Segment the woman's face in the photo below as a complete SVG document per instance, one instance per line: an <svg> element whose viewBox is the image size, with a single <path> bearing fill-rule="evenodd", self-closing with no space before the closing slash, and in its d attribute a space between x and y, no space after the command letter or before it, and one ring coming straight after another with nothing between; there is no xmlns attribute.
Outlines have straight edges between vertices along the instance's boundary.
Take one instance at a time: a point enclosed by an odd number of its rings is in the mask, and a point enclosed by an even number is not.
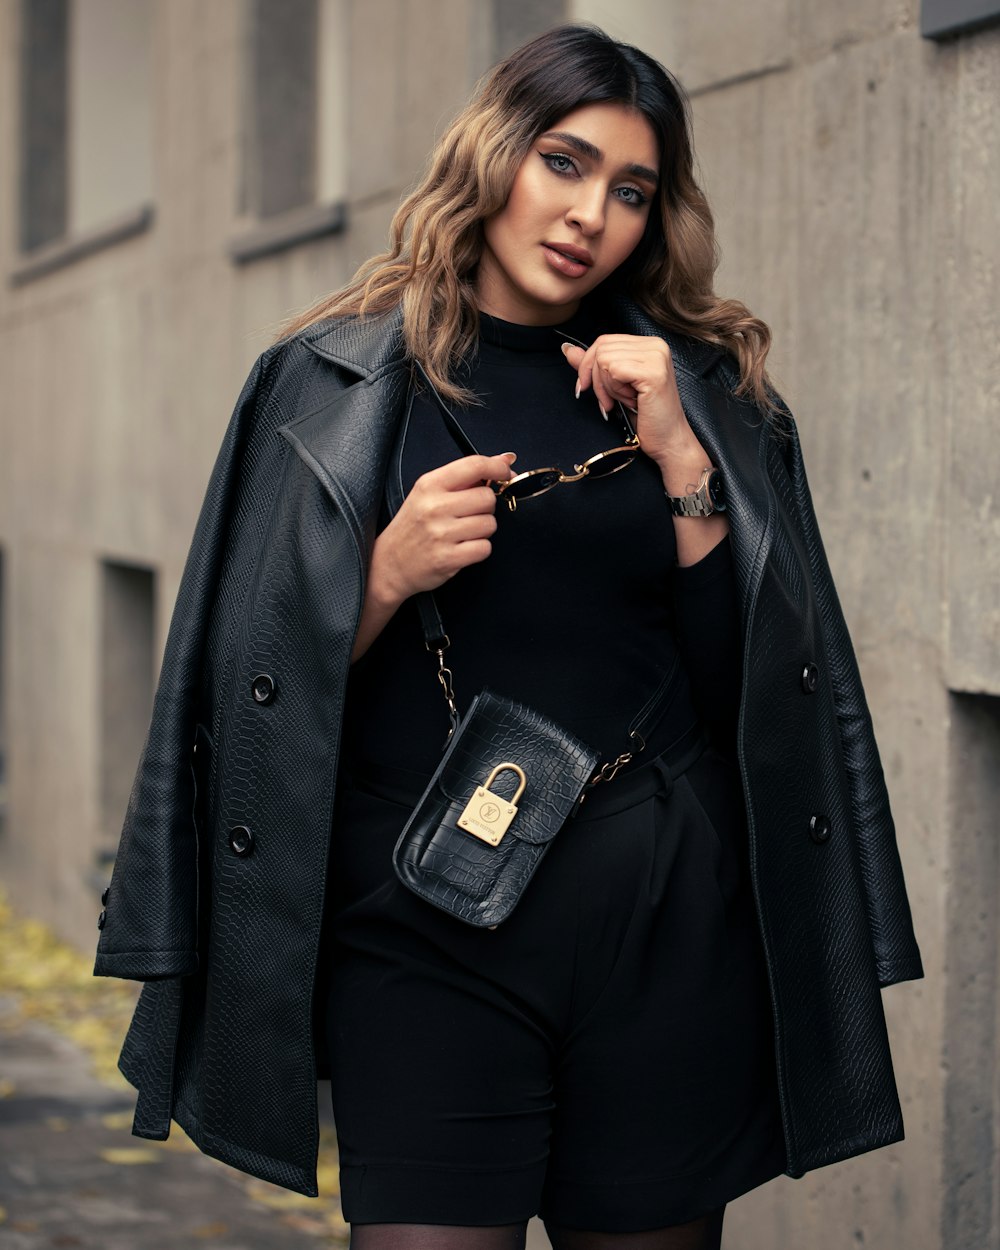
<svg viewBox="0 0 1000 1250"><path fill-rule="evenodd" d="M536 139L516 174L506 206L484 223L485 243L476 278L477 306L500 319L527 324L555 324L573 315L581 299L624 262L641 240L649 213L655 202L659 171L658 147L654 131L643 115L618 103L587 104L567 114Z"/></svg>

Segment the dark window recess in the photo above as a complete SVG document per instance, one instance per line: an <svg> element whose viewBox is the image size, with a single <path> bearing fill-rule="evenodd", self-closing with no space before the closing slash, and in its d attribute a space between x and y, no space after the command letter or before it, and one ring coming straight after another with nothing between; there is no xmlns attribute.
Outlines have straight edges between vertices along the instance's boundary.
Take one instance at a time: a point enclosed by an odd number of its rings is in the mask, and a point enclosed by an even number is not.
<svg viewBox="0 0 1000 1250"><path fill-rule="evenodd" d="M0 548L0 841L4 838L7 806L7 784L6 761L7 739L6 643L7 639L6 626L6 609L7 601L5 577L5 563L4 552Z"/></svg>
<svg viewBox="0 0 1000 1250"><path fill-rule="evenodd" d="M494 57L497 61L523 43L546 30L568 20L566 0L492 0L494 44Z"/></svg>
<svg viewBox="0 0 1000 1250"><path fill-rule="evenodd" d="M151 569L106 561L102 564L100 643L100 792L103 832L110 842L115 842L120 832L141 750L146 737L152 706L155 658L154 653L155 575Z"/></svg>
<svg viewBox="0 0 1000 1250"><path fill-rule="evenodd" d="M943 1098L948 1111L939 1145L944 1176L949 1177L940 1242L941 1246L987 1245L1000 1194L1000 1173L996 1167L984 1166L984 1143L995 1143L996 1124L1000 1123L1000 1085L996 1080L1000 985L1000 842L997 832L997 813L1000 803L1000 696L951 694L947 712L947 808L927 825L932 855L946 857L948 882L943 898L941 958L947 963L948 975L942 978L943 1015L949 1039L947 1068L943 1074ZM915 868L920 869L921 852L901 829L900 849ZM921 935L918 915L918 937L926 954L934 941L928 916ZM905 775L897 780L906 787Z"/></svg>
<svg viewBox="0 0 1000 1250"><path fill-rule="evenodd" d="M267 218L314 202L316 195L317 103L317 53L318 21L317 0L254 0L251 10L251 70L247 103L249 120L245 173L246 210L257 218Z"/></svg>
<svg viewBox="0 0 1000 1250"><path fill-rule="evenodd" d="M18 243L22 259L10 275L15 282L28 281L146 229L152 218L151 75L153 0L20 0L18 143Z"/></svg>
<svg viewBox="0 0 1000 1250"><path fill-rule="evenodd" d="M1000 0L921 0L921 34L926 38L936 39L970 31L1000 20Z"/></svg>
<svg viewBox="0 0 1000 1250"><path fill-rule="evenodd" d="M64 236L67 228L68 42L68 0L22 0L20 16L21 36L20 109L20 250L27 251Z"/></svg>

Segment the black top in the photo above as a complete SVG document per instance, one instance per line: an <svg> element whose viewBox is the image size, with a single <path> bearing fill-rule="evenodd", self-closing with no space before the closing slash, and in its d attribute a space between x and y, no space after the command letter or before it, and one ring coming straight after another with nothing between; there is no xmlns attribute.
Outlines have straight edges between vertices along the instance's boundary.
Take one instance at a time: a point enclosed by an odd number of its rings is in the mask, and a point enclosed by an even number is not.
<svg viewBox="0 0 1000 1250"><path fill-rule="evenodd" d="M521 502L513 513L498 499L491 556L460 571L433 592L451 645L445 653L460 714L484 685L532 706L596 748L602 762L628 749L627 727L680 655L672 702L630 769L666 748L700 716L724 748L733 750L741 668L738 606L728 537L692 567L677 567L674 528L657 465L641 452L629 467L601 479L586 477ZM462 380L484 401L482 407L451 408L475 448L486 455L516 450L515 472L554 465L572 473L574 463L625 442L626 430L615 410L605 422L591 389L575 399L576 375L559 348L567 335L588 345L602 331L593 314L583 310L559 327L521 326L481 314L479 350ZM436 677L437 657L427 650L413 598L407 600L352 669L347 687L344 752L429 775L437 765L450 724L444 697ZM403 487L407 493L420 474L462 456L432 396L416 395L402 452ZM389 520L384 506L379 532Z"/></svg>

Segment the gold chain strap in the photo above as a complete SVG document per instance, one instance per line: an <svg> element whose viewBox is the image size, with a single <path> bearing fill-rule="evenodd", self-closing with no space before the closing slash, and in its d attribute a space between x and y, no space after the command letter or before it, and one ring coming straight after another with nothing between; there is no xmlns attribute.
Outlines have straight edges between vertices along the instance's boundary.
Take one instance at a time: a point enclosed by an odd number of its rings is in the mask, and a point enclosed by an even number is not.
<svg viewBox="0 0 1000 1250"><path fill-rule="evenodd" d="M451 669L444 664L444 649L451 645L448 636L444 635L441 647L433 648L429 643L425 644L428 650L433 650L438 659L437 679L442 688L449 712L450 726L444 745L446 746L457 728L459 721L459 713L455 701L452 681L453 675Z"/></svg>
<svg viewBox="0 0 1000 1250"><path fill-rule="evenodd" d="M591 787L603 781L609 781L614 778L619 769L629 762L639 753L645 749L646 743L639 731L633 730L629 735L633 740L638 739L639 745L635 750L620 754L614 761L604 763L588 782L587 787Z"/></svg>

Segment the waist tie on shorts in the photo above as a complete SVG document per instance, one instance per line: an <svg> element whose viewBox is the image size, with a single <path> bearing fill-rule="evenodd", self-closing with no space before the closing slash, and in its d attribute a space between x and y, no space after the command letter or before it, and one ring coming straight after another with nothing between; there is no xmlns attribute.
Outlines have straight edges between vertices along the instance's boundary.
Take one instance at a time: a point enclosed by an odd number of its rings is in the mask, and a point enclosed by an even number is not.
<svg viewBox="0 0 1000 1250"><path fill-rule="evenodd" d="M667 796L673 788L674 781L698 759L709 744L708 733L702 725L696 722L657 756L632 768L621 771L611 780L600 783L588 791L574 819L579 820L593 819L626 809L657 793ZM344 757L340 766L349 786L353 780L370 793L414 808L427 787L429 777L418 771L355 757Z"/></svg>

